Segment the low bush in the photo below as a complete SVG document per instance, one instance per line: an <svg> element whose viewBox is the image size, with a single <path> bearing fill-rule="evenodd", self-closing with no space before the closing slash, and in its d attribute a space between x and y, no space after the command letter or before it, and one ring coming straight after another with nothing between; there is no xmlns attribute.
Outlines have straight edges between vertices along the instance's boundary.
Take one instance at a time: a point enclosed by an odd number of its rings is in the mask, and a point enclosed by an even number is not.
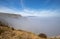
<svg viewBox="0 0 60 39"><path fill-rule="evenodd" d="M44 38L47 38L47 35L43 33L41 33L37 36Z"/></svg>

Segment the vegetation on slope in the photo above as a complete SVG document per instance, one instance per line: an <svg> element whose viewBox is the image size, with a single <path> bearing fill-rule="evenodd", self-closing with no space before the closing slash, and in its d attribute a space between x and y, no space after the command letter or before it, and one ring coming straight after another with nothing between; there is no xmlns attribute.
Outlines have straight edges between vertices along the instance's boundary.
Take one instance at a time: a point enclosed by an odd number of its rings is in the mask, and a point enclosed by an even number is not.
<svg viewBox="0 0 60 39"><path fill-rule="evenodd" d="M8 26L8 25L3 24L5 23L0 22L0 39L43 39L33 33L24 31L22 30L17 30L13 28L9 27Z"/></svg>
<svg viewBox="0 0 60 39"><path fill-rule="evenodd" d="M0 39L60 39L60 37L56 36L58 37L54 37L48 38L44 33L40 33L39 35L37 35L33 33L22 30L17 30L13 28L8 26L9 25L6 25L2 22L0 20Z"/></svg>

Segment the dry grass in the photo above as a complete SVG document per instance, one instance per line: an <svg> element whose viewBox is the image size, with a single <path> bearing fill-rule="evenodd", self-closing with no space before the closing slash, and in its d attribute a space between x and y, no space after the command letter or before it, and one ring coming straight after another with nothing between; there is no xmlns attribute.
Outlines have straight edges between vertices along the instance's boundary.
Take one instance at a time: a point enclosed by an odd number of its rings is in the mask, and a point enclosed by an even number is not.
<svg viewBox="0 0 60 39"><path fill-rule="evenodd" d="M9 27L8 26L8 25L3 24L5 23L0 22L0 39L60 39L60 38L55 38L57 37L51 38L42 38L35 34L31 32L29 32L22 30L17 30L13 28Z"/></svg>
<svg viewBox="0 0 60 39"><path fill-rule="evenodd" d="M20 30L22 31L16 30L12 30L11 28L5 27L0 26L0 39L41 39L41 38L34 34L29 32L24 31Z"/></svg>
<svg viewBox="0 0 60 39"><path fill-rule="evenodd" d="M43 39L39 37L33 33L21 30L17 30L13 28L6 26L4 23L0 22L0 39Z"/></svg>

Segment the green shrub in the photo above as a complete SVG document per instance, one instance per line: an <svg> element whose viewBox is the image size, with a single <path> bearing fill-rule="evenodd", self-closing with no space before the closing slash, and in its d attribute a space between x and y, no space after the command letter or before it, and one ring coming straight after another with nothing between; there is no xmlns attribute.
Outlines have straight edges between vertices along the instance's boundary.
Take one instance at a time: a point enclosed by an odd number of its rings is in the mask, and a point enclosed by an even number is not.
<svg viewBox="0 0 60 39"><path fill-rule="evenodd" d="M3 31L5 30L0 29L0 36L1 34L1 33L5 32Z"/></svg>
<svg viewBox="0 0 60 39"><path fill-rule="evenodd" d="M43 33L41 33L37 36L44 38L47 38L47 35Z"/></svg>
<svg viewBox="0 0 60 39"><path fill-rule="evenodd" d="M3 23L5 22L0 21L0 26L4 26L9 27L8 24Z"/></svg>
<svg viewBox="0 0 60 39"><path fill-rule="evenodd" d="M12 30L16 30L12 27L11 28Z"/></svg>

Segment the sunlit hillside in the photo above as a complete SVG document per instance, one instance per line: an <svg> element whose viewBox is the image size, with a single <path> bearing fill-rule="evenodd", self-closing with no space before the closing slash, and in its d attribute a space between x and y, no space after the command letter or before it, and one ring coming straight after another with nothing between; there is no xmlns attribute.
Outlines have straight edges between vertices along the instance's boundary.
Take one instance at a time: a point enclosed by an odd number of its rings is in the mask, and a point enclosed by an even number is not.
<svg viewBox="0 0 60 39"><path fill-rule="evenodd" d="M43 39L39 37L33 33L21 30L17 30L13 28L6 26L3 22L3 25L1 21L0 24L0 39Z"/></svg>
<svg viewBox="0 0 60 39"><path fill-rule="evenodd" d="M56 36L50 37L47 36L47 38L42 38L44 37L43 34L40 36L37 35L31 32L26 31L22 30L17 30L13 28L8 26L9 25L6 25L2 22L0 20L0 39L60 39L60 36Z"/></svg>

